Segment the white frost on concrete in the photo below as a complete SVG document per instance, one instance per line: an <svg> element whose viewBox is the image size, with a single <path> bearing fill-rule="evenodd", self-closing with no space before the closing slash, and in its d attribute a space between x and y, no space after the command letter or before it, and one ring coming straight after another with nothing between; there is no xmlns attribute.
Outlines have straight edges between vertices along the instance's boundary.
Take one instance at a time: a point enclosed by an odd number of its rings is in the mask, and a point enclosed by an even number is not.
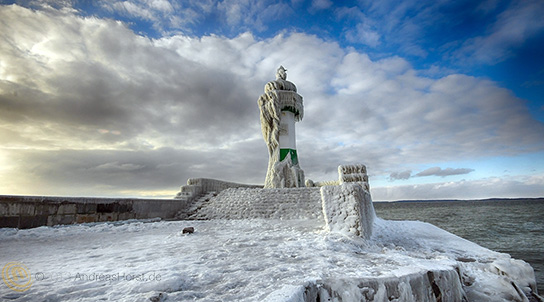
<svg viewBox="0 0 544 302"><path fill-rule="evenodd" d="M461 283L469 301L525 301L519 291L535 289L534 275L528 263L512 259L507 255L488 250L427 223L402 221L387 221L375 218L373 235L367 240L357 237L325 232L321 220L280 220L274 219L146 222L134 221L37 228L28 230L0 229L0 264L17 261L27 266L34 280L30 290L22 293L15 292L0 284L0 300L29 301L147 301L162 294L163 301L303 301L307 290L313 285L322 284L331 289L330 295L339 301L351 301L351 297L368 294L373 284L377 284L372 301L389 301L389 291L404 291L405 301L411 301L408 293L418 291L416 276L425 276L429 272L455 272L458 267L461 272ZM402 285L392 289L387 288L387 280L403 280ZM189 235L181 233L182 229L191 226L196 231ZM454 286L443 286L437 283L443 293L454 290Z"/></svg>
<svg viewBox="0 0 544 302"><path fill-rule="evenodd" d="M372 230L375 214L370 194L360 183L344 183L337 186L327 186L321 187L322 207L327 231L346 234L350 234L356 236L360 236L366 239L370 238L372 234Z"/></svg>

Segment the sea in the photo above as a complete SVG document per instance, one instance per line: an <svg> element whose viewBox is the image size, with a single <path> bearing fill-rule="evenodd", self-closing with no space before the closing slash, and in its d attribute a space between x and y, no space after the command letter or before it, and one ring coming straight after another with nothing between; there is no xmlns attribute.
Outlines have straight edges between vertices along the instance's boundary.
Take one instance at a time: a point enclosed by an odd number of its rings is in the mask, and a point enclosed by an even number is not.
<svg viewBox="0 0 544 302"><path fill-rule="evenodd" d="M506 199L434 201L408 201L386 202L375 202L374 206L378 217L389 220L417 220L427 222L446 230L454 234L492 250L510 254L513 258L525 260L534 268L539 295L544 294L544 197L534 199Z"/></svg>

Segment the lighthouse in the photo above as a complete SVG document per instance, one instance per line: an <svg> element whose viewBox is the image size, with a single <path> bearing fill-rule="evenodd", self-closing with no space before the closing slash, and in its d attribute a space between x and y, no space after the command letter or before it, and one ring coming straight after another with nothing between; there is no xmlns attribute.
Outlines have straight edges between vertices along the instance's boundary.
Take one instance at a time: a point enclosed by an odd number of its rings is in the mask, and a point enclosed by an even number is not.
<svg viewBox="0 0 544 302"><path fill-rule="evenodd" d="M304 187L304 171L300 168L296 145L296 138L295 123L302 120L303 116L303 100L302 96L298 94L296 86L291 82L286 80L287 76L285 67L280 66L276 73L276 80L268 82L265 86L264 93L258 100L260 111L261 126L264 140L267 145L269 153L269 163L264 188L279 188L300 187Z"/></svg>

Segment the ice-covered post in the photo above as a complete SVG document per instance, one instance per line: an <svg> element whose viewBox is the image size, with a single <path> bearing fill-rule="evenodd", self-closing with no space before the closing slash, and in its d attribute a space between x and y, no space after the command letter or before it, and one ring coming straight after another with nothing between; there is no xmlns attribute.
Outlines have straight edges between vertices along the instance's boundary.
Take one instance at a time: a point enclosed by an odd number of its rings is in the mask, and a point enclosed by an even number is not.
<svg viewBox="0 0 544 302"><path fill-rule="evenodd" d="M303 104L302 97L297 92L296 86L293 83L286 80L286 69L281 65L276 72L276 80L269 82L265 85L264 94L260 96L258 102L260 110L260 117L263 136L268 148L269 154L269 161L264 188L275 188L304 187L304 172L300 168L296 146L295 123L303 119Z"/></svg>
<svg viewBox="0 0 544 302"><path fill-rule="evenodd" d="M358 236L368 239L372 236L372 230L375 217L375 213L371 198L366 166L359 164L355 165L342 165L338 167L339 177L339 185L321 186L322 207L327 231L336 232Z"/></svg>

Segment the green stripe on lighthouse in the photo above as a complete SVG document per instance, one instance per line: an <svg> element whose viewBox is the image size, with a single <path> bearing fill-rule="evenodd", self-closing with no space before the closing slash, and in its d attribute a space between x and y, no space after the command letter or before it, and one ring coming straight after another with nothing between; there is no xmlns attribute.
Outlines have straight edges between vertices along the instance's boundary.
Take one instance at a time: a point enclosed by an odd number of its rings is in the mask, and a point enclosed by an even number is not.
<svg viewBox="0 0 544 302"><path fill-rule="evenodd" d="M284 160L289 153L291 157L291 161L293 165L297 165L298 164L298 160L297 151L294 149L280 149L280 161Z"/></svg>

